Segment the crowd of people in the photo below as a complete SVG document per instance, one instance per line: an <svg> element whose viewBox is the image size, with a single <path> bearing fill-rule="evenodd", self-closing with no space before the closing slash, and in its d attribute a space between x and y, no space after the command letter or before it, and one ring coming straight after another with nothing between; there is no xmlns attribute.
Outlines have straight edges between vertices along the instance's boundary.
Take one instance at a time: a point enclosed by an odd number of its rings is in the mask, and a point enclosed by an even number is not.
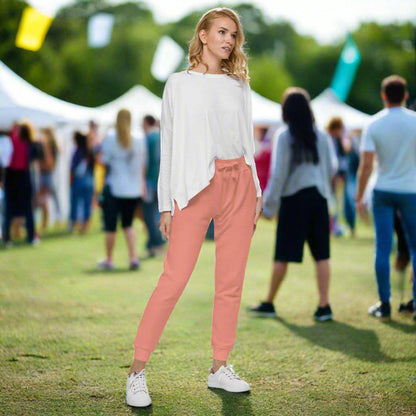
<svg viewBox="0 0 416 416"><path fill-rule="evenodd" d="M297 88L287 90L282 100L283 116L287 129L279 129L270 140L267 129L262 129L255 147L255 158L260 187L265 193L263 218L272 218L279 212L274 262L268 295L263 302L247 309L253 315L275 317L274 299L287 271L289 262L302 262L304 241L308 242L315 262L320 301L314 316L318 320L333 319L328 297L329 277L329 235L342 236L341 212L353 238L356 234L356 194L360 199L361 213L373 209L375 219L377 243L376 270L382 304L387 304L390 296L388 255L392 248L391 228L397 235L397 254L394 269L400 274L401 300L399 308L400 312L414 311L413 300L404 300L405 272L412 258L412 215L398 204L394 204L394 217L385 219L377 208L381 202L376 198L380 181L383 193L383 178L387 175L388 192L412 193L413 189L410 183L416 179L412 170L411 149L406 150L410 139L399 147L396 140L385 141L395 145L381 147L389 156L377 153L375 145L370 140L368 130L347 130L341 117L330 118L325 131L316 131L307 91ZM160 157L160 122L149 114L142 121L143 138L134 133L129 110L123 109L118 113L114 129L110 129L103 139L98 133L97 123L91 121L87 132L75 131L73 135L74 149L70 163L70 206L67 231L73 232L75 228L82 234L89 228L93 206L98 205L102 208L102 227L105 232L105 259L98 263L99 268L109 270L114 269L113 256L117 223L120 218L128 249L129 267L133 270L139 268L133 219L138 218L144 222L147 232L146 250L148 256L163 255L166 241L159 229L158 184ZM30 122L24 121L14 125L10 132L0 132L0 235L5 245L10 246L13 238L21 236L22 225L25 229L28 244L37 244L49 223L49 208L52 201L58 217L61 209L54 178L54 174L60 152L53 128L41 128L38 132ZM391 104L388 93L383 91L383 98L388 112L398 116L407 95L405 80L394 76L384 83L381 91L402 89L402 96ZM369 154L378 161L378 181L367 187L368 177L357 193L357 174L368 164L365 176L376 174L370 161L360 167L360 154ZM391 116L383 123L390 124L403 122L403 137L411 136L413 115L410 111L398 122ZM309 140L317 143L311 154L297 147L293 140L305 140L310 132ZM382 313L378 309L374 314L390 317L390 309L385 305ZM36 227L34 213L40 211L40 225ZM385 163L393 172L385 172ZM370 193L368 188L375 185L375 191ZM366 151L366 144L371 147L371 152Z"/></svg>
<svg viewBox="0 0 416 416"><path fill-rule="evenodd" d="M381 320L391 319L390 257L395 229L398 239L396 267L404 283L406 266L416 267L416 114L404 107L408 97L406 80L398 76L386 77L380 87L385 109L374 116L364 130L348 131L341 117L331 118L324 132L315 125L308 92L298 87L287 88L282 99L283 126L270 138L266 129L260 131L258 141L254 143L251 119L251 96L244 54L240 48L244 39L238 17L229 9L215 9L203 15L190 46L190 68L169 77L164 90L161 123L149 114L142 121L143 136L135 133L130 110L120 109L113 127L101 139L96 123L90 122L88 132L76 131L73 136L74 148L70 163L70 206L68 232L86 233L90 224L93 206L102 207L102 228L105 233L105 258L96 265L103 270L112 270L117 228L120 219L127 246L129 269L136 270L141 266L136 250L134 219L140 217L147 229L147 256L163 254L168 245L163 272L143 314L134 343L135 351L127 382L127 404L143 408L151 403L144 374L145 366L163 331L164 327L192 272L209 227L213 227L216 246L215 287L212 342L213 362L207 385L233 392L249 391L250 387L227 364L228 354L233 348L245 269L252 237L260 216L266 219L278 218L273 267L267 295L260 304L247 308L249 315L276 318L275 299L291 263L302 263L305 241L314 259L319 296L318 305L313 317L319 322L334 319L330 302L330 234L342 235L341 217L343 212L352 238L356 238L356 210L362 215L372 209L376 235L375 270L379 301L368 309L368 314ZM37 132L29 122L21 122L0 135L0 164L2 168L2 239L8 245L24 223L28 244L36 244L49 222L48 201L53 200L57 213L61 210L54 183L54 172L59 156L59 147L52 128L44 128ZM416 288L413 284L413 299L401 299L398 311L415 313ZM36 231L34 212L39 208L42 214L41 231ZM235 48L238 59L227 61Z"/></svg>
<svg viewBox="0 0 416 416"><path fill-rule="evenodd" d="M312 111L308 105L309 99L307 92L298 88L289 89L283 97L282 104L283 118L288 128L278 132L275 145L275 154L270 179L265 190L263 216L270 219L279 211L275 257L268 295L263 302L247 309L251 315L266 317L277 317L273 302L287 271L288 262L302 262L303 242L307 241L316 264L316 271L320 301L313 318L319 321L332 320L332 312L328 299L329 274L329 235L331 231L336 235L340 235L338 199L341 190L343 194L345 219L351 231L351 236L355 238L355 217L356 205L363 217L372 208L376 231L376 258L375 265L380 301L369 308L369 314L384 320L391 319L389 255L392 249L393 229L397 235L397 258L394 267L400 275L400 297L399 312L414 312L415 286L412 300L404 301L405 270L412 259L414 267L416 236L416 205L414 199L416 188L416 114L403 107L408 97L406 81L398 76L392 76L383 80L381 91L385 109L376 115L363 132L353 130L347 137L342 119L338 117L331 118L327 126L327 147L323 146L322 132L310 133L309 139L316 143L316 148L301 137L307 137L307 130L313 131ZM302 141L314 151L307 159L307 151L303 154L298 150ZM377 181L369 186L369 178L376 172ZM375 172L373 164L376 159L378 164ZM323 200L319 208L318 198ZM333 209L331 216L331 200Z"/></svg>
<svg viewBox="0 0 416 416"><path fill-rule="evenodd" d="M163 254L166 242L158 227L159 216L157 198L157 180L159 173L160 137L158 120L149 114L144 117L142 127L144 135L134 134L129 110L123 109L118 113L114 129L109 127L103 138L98 132L98 125L91 120L87 131L76 130L73 134L73 150L69 162L69 208L67 232L85 234L90 226L93 209L99 205L102 209L102 227L105 232L106 259L98 263L98 268L110 270L114 268L112 257L115 240L115 234L119 217L125 234L129 253L129 268L139 269L139 260L136 253L135 234L132 225L134 218L141 218L148 233L146 245L147 255L151 257ZM0 238L6 247L12 246L14 241L22 238L22 226L26 231L24 236L28 244L37 245L50 223L50 207L54 208L55 218L61 218L62 207L57 192L56 168L60 152L54 129L50 127L37 129L28 121L22 121L14 124L10 132L0 131ZM40 217L37 225L35 217Z"/></svg>

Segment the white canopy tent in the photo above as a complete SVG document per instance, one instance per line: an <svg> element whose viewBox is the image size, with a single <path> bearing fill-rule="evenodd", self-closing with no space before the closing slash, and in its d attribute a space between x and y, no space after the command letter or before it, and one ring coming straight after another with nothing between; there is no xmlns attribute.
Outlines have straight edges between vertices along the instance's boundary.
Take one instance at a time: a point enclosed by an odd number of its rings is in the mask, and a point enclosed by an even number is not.
<svg viewBox="0 0 416 416"><path fill-rule="evenodd" d="M43 92L30 84L7 67L4 63L0 62L0 128L9 128L13 122L20 118L24 117L30 119L35 125L40 126L63 123L76 124L85 124L91 119L95 119L103 121L100 111L96 109L69 103L54 97Z"/></svg>
<svg viewBox="0 0 416 416"><path fill-rule="evenodd" d="M13 122L21 118L28 118L37 126L68 124L77 125L84 125L91 119L96 120L99 124L110 125L114 123L119 108L127 108L132 112L134 125L137 129L144 115L149 114L159 118L161 113L161 99L142 86L138 84L118 98L104 105L94 108L82 106L66 102L43 92L30 84L16 74L0 61L0 128L9 128ZM281 120L281 106L274 102L252 91L253 119L253 124L278 124Z"/></svg>
<svg viewBox="0 0 416 416"><path fill-rule="evenodd" d="M281 105L273 101L262 96L254 91L252 91L252 97L253 125L275 125L281 123L282 120L281 115Z"/></svg>
<svg viewBox="0 0 416 416"><path fill-rule="evenodd" d="M371 116L352 107L342 102L332 90L329 88L324 90L321 94L314 98L311 102L312 107L317 124L320 128L324 128L330 119L335 116L338 116L342 118L345 126L349 129L361 129L365 127Z"/></svg>
<svg viewBox="0 0 416 416"><path fill-rule="evenodd" d="M10 129L13 123L22 119L26 119L32 122L36 127L54 126L61 155L58 159L54 179L61 211L62 218L66 218L69 210L69 168L71 155L73 150L72 136L74 129L85 127L90 118L102 123L105 119L99 110L69 103L49 95L31 85L7 67L4 63L0 62L0 128L6 130Z"/></svg>
<svg viewBox="0 0 416 416"><path fill-rule="evenodd" d="M96 108L104 119L109 120L113 123L115 122L117 113L120 109L125 108L130 110L132 114L132 122L135 129L138 129L144 116L148 114L152 115L156 118L160 118L161 112L161 106L162 100L143 86L139 85L136 85L129 90L124 94L118 98L104 105L97 107Z"/></svg>
<svg viewBox="0 0 416 416"><path fill-rule="evenodd" d="M56 169L55 182L61 209L61 217L66 219L69 208L69 168L71 155L73 150L72 135L75 129L84 128L90 120L94 120L104 129L115 123L117 112L122 108L128 108L132 113L132 118L134 129L140 131L142 118L148 113L160 119L161 111L161 99L142 86L137 85L115 100L96 108L86 107L66 102L43 92L30 84L7 67L4 63L0 61L0 129L10 130L12 123L21 119L29 119L36 127L54 126L60 150L60 155ZM277 125L281 120L281 106L274 102L252 91L253 123L259 125Z"/></svg>

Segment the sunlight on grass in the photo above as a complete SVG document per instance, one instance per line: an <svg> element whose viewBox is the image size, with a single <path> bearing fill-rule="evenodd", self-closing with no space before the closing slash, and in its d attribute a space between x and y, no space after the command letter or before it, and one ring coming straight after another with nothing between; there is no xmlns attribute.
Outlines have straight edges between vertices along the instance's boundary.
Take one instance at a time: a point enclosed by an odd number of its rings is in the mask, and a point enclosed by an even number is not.
<svg viewBox="0 0 416 416"><path fill-rule="evenodd" d="M210 343L215 243L206 241L191 280L170 319L158 347L148 365L148 385L154 404L150 410L133 411L124 405L125 378L133 353L132 345L140 316L162 270L163 259L144 260L140 272L126 272L128 260L122 233L118 235L115 260L116 272L99 272L94 265L103 255L103 237L97 226L86 236L67 236L52 232L35 248L22 245L8 250L0 250L0 318L1 384L0 411L6 415L118 415L133 414L182 415L416 415L416 326L410 317L397 316L397 297L393 300L394 310L392 324L382 324L368 317L365 310L377 299L373 271L373 242L371 229L361 225L359 239L340 238L332 241L332 261L331 303L336 319L333 323L315 324L311 317L318 301L312 261L306 248L304 264L292 266L276 302L279 320L251 319L244 312L245 307L262 299L266 295L274 247L275 223L261 220L254 237L246 274L236 345L230 359L238 371L252 386L251 395L230 395L211 392L206 386L211 354ZM143 226L137 225L140 251L144 253Z"/></svg>

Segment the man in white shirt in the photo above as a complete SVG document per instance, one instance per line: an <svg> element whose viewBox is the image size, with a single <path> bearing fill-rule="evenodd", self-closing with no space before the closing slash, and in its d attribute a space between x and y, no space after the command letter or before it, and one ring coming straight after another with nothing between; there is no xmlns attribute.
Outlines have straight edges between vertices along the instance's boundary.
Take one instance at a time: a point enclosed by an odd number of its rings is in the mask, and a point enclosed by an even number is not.
<svg viewBox="0 0 416 416"><path fill-rule="evenodd" d="M362 197L372 171L375 155L378 162L378 178L374 189L373 200L373 209L376 234L376 253L375 268L380 302L369 308L369 314L382 320L390 320L391 313L390 302L390 269L389 258L392 246L394 217L395 210L400 213L409 244L414 270L416 266L416 114L403 107L409 96L407 90L406 81L401 77L394 75L384 79L381 86L381 96L385 105L385 109L375 115L363 135L362 146L362 154L358 174L358 189L356 197L357 207L361 212L363 208ZM414 302L416 298L416 288L414 284L413 288Z"/></svg>

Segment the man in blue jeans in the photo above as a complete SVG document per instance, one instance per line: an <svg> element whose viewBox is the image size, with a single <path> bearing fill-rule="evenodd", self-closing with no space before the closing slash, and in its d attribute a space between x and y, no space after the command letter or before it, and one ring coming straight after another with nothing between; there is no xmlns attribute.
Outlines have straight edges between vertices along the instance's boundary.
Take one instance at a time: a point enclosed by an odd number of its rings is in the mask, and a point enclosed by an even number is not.
<svg viewBox="0 0 416 416"><path fill-rule="evenodd" d="M390 269L389 258L392 246L394 223L394 214L396 210L400 213L409 247L413 267L416 271L416 113L408 110L403 107L408 98L407 85L404 79L395 74L384 79L381 85L381 96L385 105L385 109L373 116L363 136L361 147L362 155L358 172L358 188L356 198L357 209L362 212L363 206L362 199L367 183L372 171L375 155L378 163L377 168L378 177L373 194L373 209L376 237L376 251L375 268L380 302L370 307L368 311L370 315L386 321L390 320L391 315L390 298ZM416 287L413 283L413 301L416 301ZM416 322L416 313L413 318Z"/></svg>

